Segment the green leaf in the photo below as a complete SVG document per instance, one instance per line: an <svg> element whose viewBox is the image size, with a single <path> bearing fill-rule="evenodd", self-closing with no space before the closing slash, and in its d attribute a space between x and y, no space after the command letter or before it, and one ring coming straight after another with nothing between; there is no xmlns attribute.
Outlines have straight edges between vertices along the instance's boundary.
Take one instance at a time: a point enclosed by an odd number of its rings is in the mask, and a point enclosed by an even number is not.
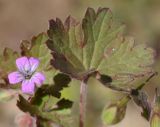
<svg viewBox="0 0 160 127"><path fill-rule="evenodd" d="M2 53L1 55L0 53L0 86L1 88L5 88L8 87L9 82L8 81L8 74L11 72L16 70L15 62L18 57L19 57L19 54L11 49L9 48L5 48Z"/></svg>
<svg viewBox="0 0 160 127"><path fill-rule="evenodd" d="M63 88L68 87L68 83L69 84L71 80L69 76L61 73L57 74L54 78L54 80L53 78L55 84L49 85L51 86L45 85L41 86L43 87L38 88L34 96L31 101L32 104L36 104L38 105L42 103L42 98L46 96L52 96L58 98L62 97L61 96L61 90L63 90Z"/></svg>
<svg viewBox="0 0 160 127"><path fill-rule="evenodd" d="M35 94L31 99L31 104L38 106L41 110L45 111L49 111L62 110L66 108L71 108L73 102L69 100L65 99L61 97L61 90L63 90L63 88L68 87L68 85L70 82L71 81L70 77L64 74L58 73L60 74L57 74L54 78L54 80L55 84L49 85L44 85L36 90Z"/></svg>
<svg viewBox="0 0 160 127"><path fill-rule="evenodd" d="M62 88L68 87L68 86L71 81L70 77L64 74L61 73L57 74L54 78L54 83L55 83L52 90L53 90L52 93L53 96L60 98L61 94L60 91L64 89Z"/></svg>
<svg viewBox="0 0 160 127"><path fill-rule="evenodd" d="M15 70L16 69L15 62L16 60L19 56L19 54L11 49L7 48L5 48L3 52L0 56L0 70L1 68L0 74L2 78L3 76L4 75L10 72Z"/></svg>
<svg viewBox="0 0 160 127"><path fill-rule="evenodd" d="M153 62L153 50L141 44L135 45L133 38L129 37L124 37L123 35L124 29L124 25L116 25L112 20L112 15L109 9L105 8L99 8L96 13L93 8L88 8L86 13L81 23L70 17L67 18L64 25L61 20L57 18L56 20L50 20L50 26L48 32L49 40L48 38L47 44L48 48L52 51L53 58L51 64L57 69L72 76L73 77L80 80L84 79L87 76L93 73L97 72L101 75L106 75L112 79L111 85L125 85L142 76L152 73L153 71L150 66Z"/></svg>
<svg viewBox="0 0 160 127"><path fill-rule="evenodd" d="M16 70L15 64L15 60L19 57L18 53L9 48L5 48L3 51L3 52L0 56L0 68L1 66L0 70L1 68L0 73L1 77L5 77L7 73L8 73L14 70L15 68Z"/></svg>
<svg viewBox="0 0 160 127"><path fill-rule="evenodd" d="M153 109L152 110L152 114L150 122L150 126L153 127L160 127L160 90L159 92L157 88L156 91L156 95L154 101Z"/></svg>
<svg viewBox="0 0 160 127"><path fill-rule="evenodd" d="M52 80L55 74L56 76L57 72L50 64L50 60L52 57L49 50L46 45L46 40L47 42L48 36L44 33L42 33L37 36L32 38L31 42L30 42L26 40L22 41L21 46L21 54L26 56L39 58L40 62L40 64L38 68L38 71L40 71L44 73L46 78L45 83L46 84L52 84L53 82L53 80Z"/></svg>
<svg viewBox="0 0 160 127"><path fill-rule="evenodd" d="M53 85L43 85L42 87L38 88L36 92L35 93L35 94L31 99L30 103L33 105L34 105L38 106L40 110L48 111L51 107L57 103L59 99L53 96L52 97L52 93L51 89Z"/></svg>
<svg viewBox="0 0 160 127"><path fill-rule="evenodd" d="M70 123L72 119L71 120L71 116L67 114L68 115L61 114L57 114L59 113L52 111L54 112L43 111L36 105L34 105L28 102L23 96L19 95L19 100L17 102L17 106L24 112L29 112L32 116L37 117L37 118L43 120L37 125L41 124L39 125L49 125L47 124L54 122L52 123L56 123L65 127L70 127L71 123Z"/></svg>
<svg viewBox="0 0 160 127"><path fill-rule="evenodd" d="M122 119L123 121L123 119L125 115L128 102L129 102L130 98L129 96L126 96L124 97L117 102L109 105L110 106L105 107L102 113L102 120L105 125L113 125L119 123Z"/></svg>
<svg viewBox="0 0 160 127"><path fill-rule="evenodd" d="M38 106L41 110L50 112L53 111L60 111L61 114L64 110L65 115L66 110L63 109L70 109L67 112L70 110L71 110L73 102L67 99L63 98L57 98L53 96L49 93L45 93L45 91L43 91L39 90L42 88L39 88L36 93L34 97L32 97L31 102L31 104ZM41 91L43 94L40 94Z"/></svg>
<svg viewBox="0 0 160 127"><path fill-rule="evenodd" d="M62 92L60 92L62 97L66 99L68 99L74 102L78 100L79 98L79 91L80 87L79 82L78 80L73 79L69 85L69 87L63 88L64 89L60 91Z"/></svg>
<svg viewBox="0 0 160 127"><path fill-rule="evenodd" d="M62 97L61 96L61 90L62 92L63 88L68 87L68 83L69 84L71 80L69 76L68 76L64 74L61 73L57 74L54 78L54 80L55 84L53 85L43 85L42 87L38 88L36 92L35 93L35 94L31 99L30 103L39 107L41 110L50 112L53 111L61 111L61 113L64 111L61 110L64 110L65 113L66 111L64 109L71 109L73 102L69 100Z"/></svg>

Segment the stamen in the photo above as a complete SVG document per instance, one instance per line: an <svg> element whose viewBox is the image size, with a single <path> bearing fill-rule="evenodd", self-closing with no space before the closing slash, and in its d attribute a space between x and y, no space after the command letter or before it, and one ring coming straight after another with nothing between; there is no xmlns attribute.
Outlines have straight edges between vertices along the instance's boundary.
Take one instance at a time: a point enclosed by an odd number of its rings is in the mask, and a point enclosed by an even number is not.
<svg viewBox="0 0 160 127"><path fill-rule="evenodd" d="M25 74L24 75L25 79L30 79L32 76L33 75Z"/></svg>

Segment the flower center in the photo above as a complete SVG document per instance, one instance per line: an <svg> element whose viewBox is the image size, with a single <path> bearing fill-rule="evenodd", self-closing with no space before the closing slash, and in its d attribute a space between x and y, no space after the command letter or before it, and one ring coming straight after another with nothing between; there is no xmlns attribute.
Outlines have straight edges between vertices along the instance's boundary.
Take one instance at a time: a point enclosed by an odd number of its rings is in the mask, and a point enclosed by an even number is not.
<svg viewBox="0 0 160 127"><path fill-rule="evenodd" d="M29 74L24 74L25 79L29 79L33 76Z"/></svg>
<svg viewBox="0 0 160 127"><path fill-rule="evenodd" d="M34 73L35 72L32 72L28 70L26 71L21 71L23 72L19 71L23 76L25 80L26 79L27 81L27 79L31 79L31 78Z"/></svg>

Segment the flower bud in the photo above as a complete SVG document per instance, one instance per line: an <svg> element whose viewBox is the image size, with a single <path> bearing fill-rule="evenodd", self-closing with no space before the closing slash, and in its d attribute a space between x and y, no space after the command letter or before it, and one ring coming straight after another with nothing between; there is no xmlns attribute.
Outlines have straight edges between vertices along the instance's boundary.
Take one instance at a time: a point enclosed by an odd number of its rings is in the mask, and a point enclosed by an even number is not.
<svg viewBox="0 0 160 127"><path fill-rule="evenodd" d="M160 93L158 93L157 89L156 92L156 96L155 97L153 109L151 119L150 121L151 127L160 127Z"/></svg>
<svg viewBox="0 0 160 127"><path fill-rule="evenodd" d="M126 96L124 97L117 102L109 105L110 106L105 107L102 113L102 120L105 125L111 125L116 124L121 121L124 117L126 112L127 104L129 102L130 98L129 96Z"/></svg>

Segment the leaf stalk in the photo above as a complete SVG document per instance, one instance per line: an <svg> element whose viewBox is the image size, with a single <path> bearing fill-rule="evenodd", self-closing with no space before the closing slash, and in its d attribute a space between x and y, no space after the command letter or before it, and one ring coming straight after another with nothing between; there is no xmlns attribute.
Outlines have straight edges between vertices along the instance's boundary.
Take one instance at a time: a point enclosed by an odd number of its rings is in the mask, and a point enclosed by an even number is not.
<svg viewBox="0 0 160 127"><path fill-rule="evenodd" d="M79 127L84 127L85 118L86 106L87 92L87 80L83 80L81 81L80 90L80 94L79 109Z"/></svg>

